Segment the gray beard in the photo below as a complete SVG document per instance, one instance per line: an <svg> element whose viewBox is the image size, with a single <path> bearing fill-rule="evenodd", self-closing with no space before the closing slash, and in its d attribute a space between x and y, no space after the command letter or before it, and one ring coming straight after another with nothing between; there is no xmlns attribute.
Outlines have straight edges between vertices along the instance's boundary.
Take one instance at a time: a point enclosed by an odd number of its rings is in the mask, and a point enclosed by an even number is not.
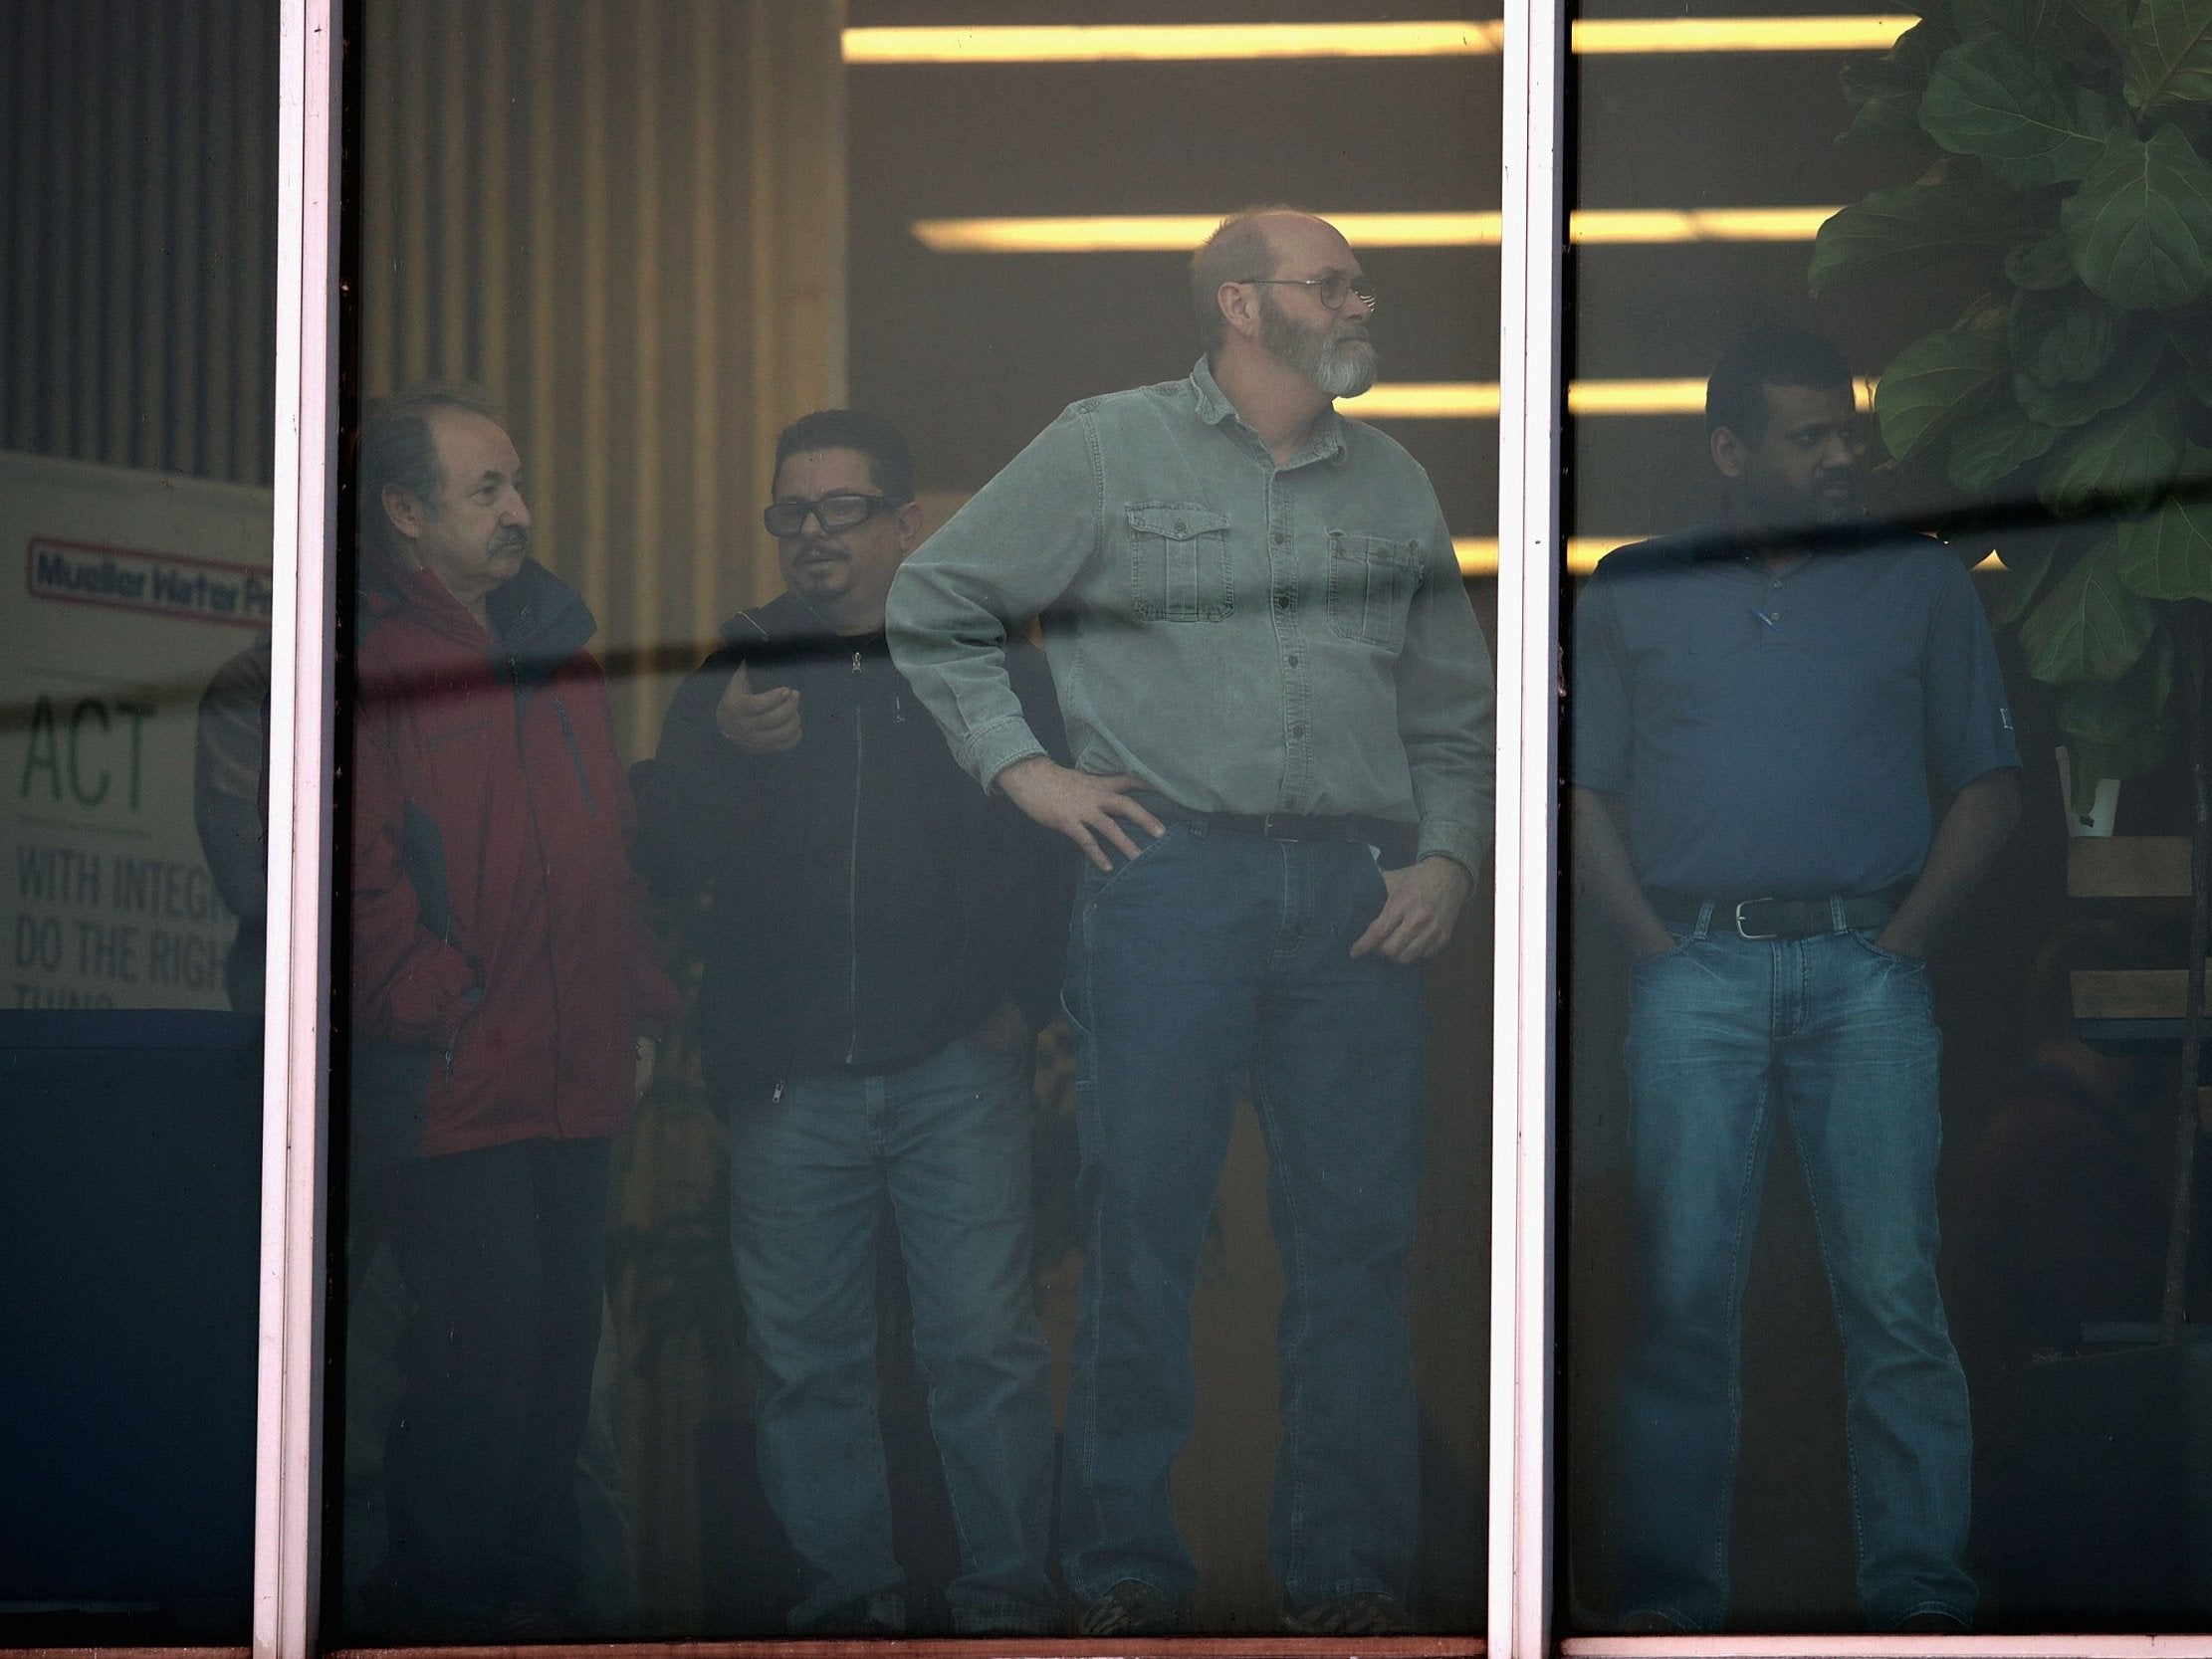
<svg viewBox="0 0 2212 1659"><path fill-rule="evenodd" d="M1379 369L1378 356L1370 341L1348 340L1322 350L1319 361L1303 369L1318 388L1331 399L1361 396L1375 384Z"/></svg>
<svg viewBox="0 0 2212 1659"><path fill-rule="evenodd" d="M1260 345L1274 358L1308 378L1328 398L1356 397L1371 389L1377 377L1380 361L1370 340L1334 340L1335 328L1311 329L1292 323L1270 300L1263 302Z"/></svg>

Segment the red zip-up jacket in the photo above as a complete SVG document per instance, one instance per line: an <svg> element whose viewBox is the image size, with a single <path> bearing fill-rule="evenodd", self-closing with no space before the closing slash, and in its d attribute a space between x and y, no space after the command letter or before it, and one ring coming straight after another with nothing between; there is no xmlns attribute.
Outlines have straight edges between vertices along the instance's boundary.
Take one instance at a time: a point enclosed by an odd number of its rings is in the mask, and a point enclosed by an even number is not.
<svg viewBox="0 0 2212 1659"><path fill-rule="evenodd" d="M635 821L630 792L612 740L602 669L583 648L596 626L581 598L534 560L488 599L489 633L429 572L405 571L369 554L362 603L354 749L352 876L353 1143L356 1159L443 1155L522 1140L611 1137L630 1122L637 1035L658 1035L675 1017L678 999L641 913L642 885L628 861Z"/></svg>

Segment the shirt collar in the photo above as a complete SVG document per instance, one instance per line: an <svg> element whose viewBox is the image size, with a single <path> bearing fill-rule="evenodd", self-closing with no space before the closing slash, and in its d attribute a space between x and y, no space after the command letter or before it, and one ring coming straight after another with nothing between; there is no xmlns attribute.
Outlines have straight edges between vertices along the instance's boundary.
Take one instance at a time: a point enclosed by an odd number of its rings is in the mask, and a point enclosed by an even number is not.
<svg viewBox="0 0 2212 1659"><path fill-rule="evenodd" d="M1256 434L1237 417L1234 407L1219 387L1212 371L1209 359L1203 354L1194 366L1190 379L1194 390L1197 411L1203 422L1218 426L1225 420L1235 419L1239 427L1257 443ZM1332 404L1317 415L1308 447L1290 465L1298 466L1324 460L1342 463L1346 456L1344 420Z"/></svg>

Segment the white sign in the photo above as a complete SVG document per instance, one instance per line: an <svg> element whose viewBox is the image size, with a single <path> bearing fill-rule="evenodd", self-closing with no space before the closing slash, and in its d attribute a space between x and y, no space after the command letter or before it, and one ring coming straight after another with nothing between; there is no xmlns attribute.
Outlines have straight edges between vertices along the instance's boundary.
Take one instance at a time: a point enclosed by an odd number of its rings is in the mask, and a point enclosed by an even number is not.
<svg viewBox="0 0 2212 1659"><path fill-rule="evenodd" d="M222 966L236 930L201 853L192 810L198 701L215 671L269 627L272 497L263 489L0 453L0 555L22 572L19 580L0 577L0 1004L18 1007L227 1007Z"/></svg>

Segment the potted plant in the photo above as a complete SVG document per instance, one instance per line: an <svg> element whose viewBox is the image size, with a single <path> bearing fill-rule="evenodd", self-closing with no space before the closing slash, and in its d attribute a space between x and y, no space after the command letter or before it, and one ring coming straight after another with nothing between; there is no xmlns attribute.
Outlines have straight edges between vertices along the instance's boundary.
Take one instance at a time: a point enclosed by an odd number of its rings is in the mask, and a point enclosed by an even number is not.
<svg viewBox="0 0 2212 1659"><path fill-rule="evenodd" d="M1879 61L1850 65L1843 79L1857 114L1842 141L1891 144L1913 154L1917 175L1841 210L1820 228L1809 275L1815 294L1845 283L1889 285L1946 265L1971 277L1958 319L1905 345L1881 373L1875 402L1880 437L1892 457L1936 464L1969 502L2015 504L1987 517L2009 573L1997 620L2017 625L2032 676L2048 688L2075 763L2070 789L2081 800L2100 777L2134 777L2181 754L2190 773L2192 897L2180 1068L2176 1191L2161 1320L2170 1341L2181 1323L2196 1126L2212 811L2208 802L2205 716L2212 593L2212 0L1954 0L1936 4Z"/></svg>

